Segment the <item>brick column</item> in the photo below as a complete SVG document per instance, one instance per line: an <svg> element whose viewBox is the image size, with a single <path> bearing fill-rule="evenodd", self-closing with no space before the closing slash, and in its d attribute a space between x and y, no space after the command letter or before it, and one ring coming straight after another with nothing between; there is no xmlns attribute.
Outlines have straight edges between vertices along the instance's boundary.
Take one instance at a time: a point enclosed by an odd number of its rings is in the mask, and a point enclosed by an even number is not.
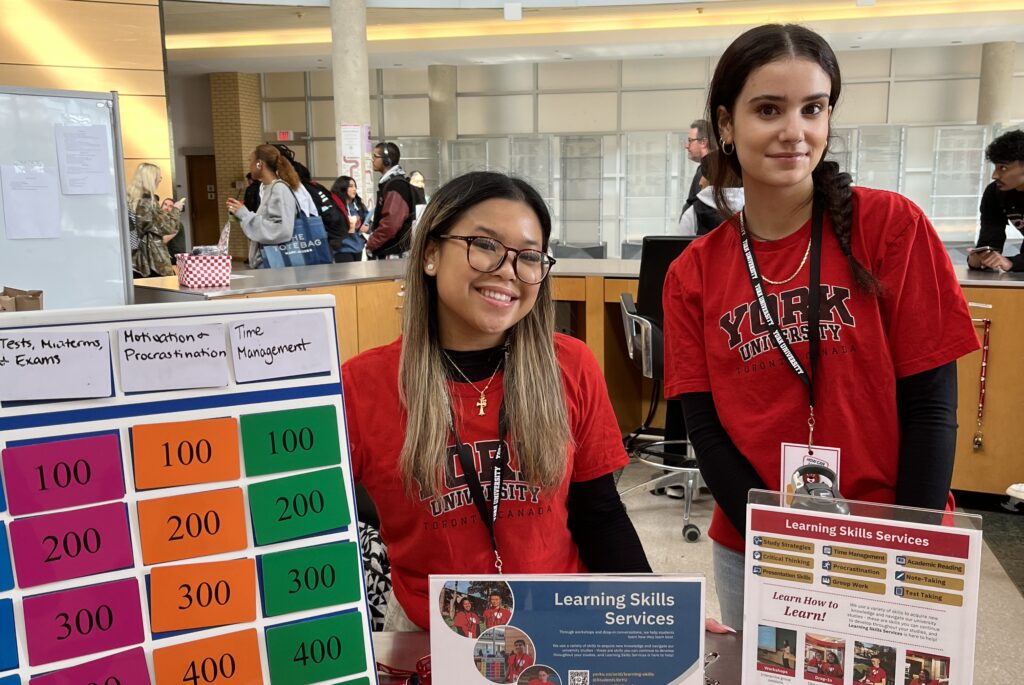
<svg viewBox="0 0 1024 685"><path fill-rule="evenodd" d="M245 183L249 157L255 147L264 141L262 115L260 78L258 74L228 73L214 73L209 76L211 93L213 132L220 222L222 226L228 217L225 202L228 197L241 197L242 191L234 186L238 181ZM248 255L248 240L241 231L237 222L232 220L230 251L231 255L245 260Z"/></svg>

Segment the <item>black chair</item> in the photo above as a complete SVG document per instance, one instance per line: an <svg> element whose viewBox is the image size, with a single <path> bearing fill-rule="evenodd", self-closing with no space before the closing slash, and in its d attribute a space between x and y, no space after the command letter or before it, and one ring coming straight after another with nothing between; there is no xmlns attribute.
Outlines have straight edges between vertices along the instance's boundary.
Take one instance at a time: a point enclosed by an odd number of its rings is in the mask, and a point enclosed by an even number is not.
<svg viewBox="0 0 1024 685"><path fill-rule="evenodd" d="M636 460L660 469L662 474L646 482L620 492L623 496L637 489L660 490L672 485L682 485L684 492L684 519L683 536L688 541L696 541L700 535L699 527L689 522L692 500L699 487L700 477L692 449L687 440L660 440L640 442L641 436L652 434L651 424L660 402L664 377L664 349L662 292L666 275L670 265L695 238L671 236L648 236L643 239L637 298L636 303L628 292L620 295L621 310L629 355L644 377L652 380L652 391L648 413L642 424L625 439L625 445Z"/></svg>

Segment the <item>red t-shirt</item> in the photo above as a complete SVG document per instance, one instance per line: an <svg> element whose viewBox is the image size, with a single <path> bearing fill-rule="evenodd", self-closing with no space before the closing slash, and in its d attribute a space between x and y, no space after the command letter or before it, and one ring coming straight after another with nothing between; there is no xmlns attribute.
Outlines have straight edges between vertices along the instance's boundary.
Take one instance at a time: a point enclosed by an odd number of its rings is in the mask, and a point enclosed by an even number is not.
<svg viewBox="0 0 1024 685"><path fill-rule="evenodd" d="M528 685L549 685L553 682L550 680L542 680L539 678L534 678L530 680Z"/></svg>
<svg viewBox="0 0 1024 685"><path fill-rule="evenodd" d="M484 612L484 620L487 628L489 628L501 625L506 625L510 619L511 613L509 609L503 607L497 608L488 607Z"/></svg>
<svg viewBox="0 0 1024 685"><path fill-rule="evenodd" d="M534 664L534 657L530 654L526 653L519 655L513 653L508 656L507 681L511 683L516 681L521 674L528 668Z"/></svg>
<svg viewBox="0 0 1024 685"><path fill-rule="evenodd" d="M835 676L843 676L843 670L841 665L837 663L832 663L826 662L821 665L819 672L824 675Z"/></svg>
<svg viewBox="0 0 1024 685"><path fill-rule="evenodd" d="M356 356L342 366L348 434L354 478L362 483L378 506L382 537L386 544L392 569L393 590L410 619L425 630L428 626L428 574L460 575L494 573L494 556L490 536L472 501L451 442L442 497L436 501L408 494L399 475L398 458L403 444L406 414L397 394L401 339ZM577 573L586 571L567 525L568 483L594 480L629 463L602 375L590 350L580 340L555 334L554 342L564 387L570 433L576 447L569 446L565 479L551 493L523 480L514 451L510 453L510 472L506 476L496 535L505 573ZM481 482L488 494L493 475L490 460L497 451L499 409L503 391L503 374L499 373L487 390L488 412L481 417L474 406L480 395L469 383L451 383L452 395L460 412L457 431L463 442L473 447Z"/></svg>
<svg viewBox="0 0 1024 685"><path fill-rule="evenodd" d="M461 630L462 635L473 638L479 637L479 627L480 619L478 615L472 612L460 610L456 614L453 622L455 627Z"/></svg>
<svg viewBox="0 0 1024 685"><path fill-rule="evenodd" d="M821 258L821 354L814 380L816 399L815 443L841 449L839 487L844 498L884 503L894 503L900 434L896 405L896 379L939 367L980 347L966 304L944 247L924 213L900 194L854 187L854 225L850 242L855 257L881 281L885 293L878 299L858 289L826 215ZM695 241L671 266L664 285L666 398L694 392L712 392L719 418L736 447L748 459L769 488L780 489L781 442L807 442L808 397L806 387L771 344L750 284L737 229L727 223ZM783 285L764 285L770 306L781 314L775 317L806 369L809 364L806 339L806 328L801 309L806 310L809 270L806 266L793 281ZM810 222L784 240L751 243L762 273L778 281L796 270L810 237ZM744 541L717 506L708 535L721 544L742 552Z"/></svg>
<svg viewBox="0 0 1024 685"><path fill-rule="evenodd" d="M885 682L887 675L886 671L880 667L872 667L867 668L866 676L864 682L875 684L877 684Z"/></svg>

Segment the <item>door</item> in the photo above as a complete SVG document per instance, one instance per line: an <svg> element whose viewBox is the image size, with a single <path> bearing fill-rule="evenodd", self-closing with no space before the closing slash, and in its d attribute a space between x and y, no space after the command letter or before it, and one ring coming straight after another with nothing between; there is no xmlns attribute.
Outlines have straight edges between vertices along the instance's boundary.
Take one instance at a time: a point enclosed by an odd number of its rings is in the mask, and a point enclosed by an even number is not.
<svg viewBox="0 0 1024 685"><path fill-rule="evenodd" d="M221 228L219 224L215 157L211 155L194 155L186 157L188 181L188 207L193 245L215 245L218 241Z"/></svg>

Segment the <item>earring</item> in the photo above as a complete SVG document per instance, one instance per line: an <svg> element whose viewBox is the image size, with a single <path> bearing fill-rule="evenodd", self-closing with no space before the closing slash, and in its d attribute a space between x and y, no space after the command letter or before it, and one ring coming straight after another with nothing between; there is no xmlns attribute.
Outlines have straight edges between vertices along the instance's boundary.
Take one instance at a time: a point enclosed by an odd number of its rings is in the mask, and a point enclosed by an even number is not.
<svg viewBox="0 0 1024 685"><path fill-rule="evenodd" d="M721 140L720 141L720 148L725 156L731 156L735 151L735 144ZM731 147L728 150L726 147L727 145Z"/></svg>
<svg viewBox="0 0 1024 685"><path fill-rule="evenodd" d="M426 266L426 270L429 271L433 271L434 269L434 264L432 263L428 263Z"/></svg>

